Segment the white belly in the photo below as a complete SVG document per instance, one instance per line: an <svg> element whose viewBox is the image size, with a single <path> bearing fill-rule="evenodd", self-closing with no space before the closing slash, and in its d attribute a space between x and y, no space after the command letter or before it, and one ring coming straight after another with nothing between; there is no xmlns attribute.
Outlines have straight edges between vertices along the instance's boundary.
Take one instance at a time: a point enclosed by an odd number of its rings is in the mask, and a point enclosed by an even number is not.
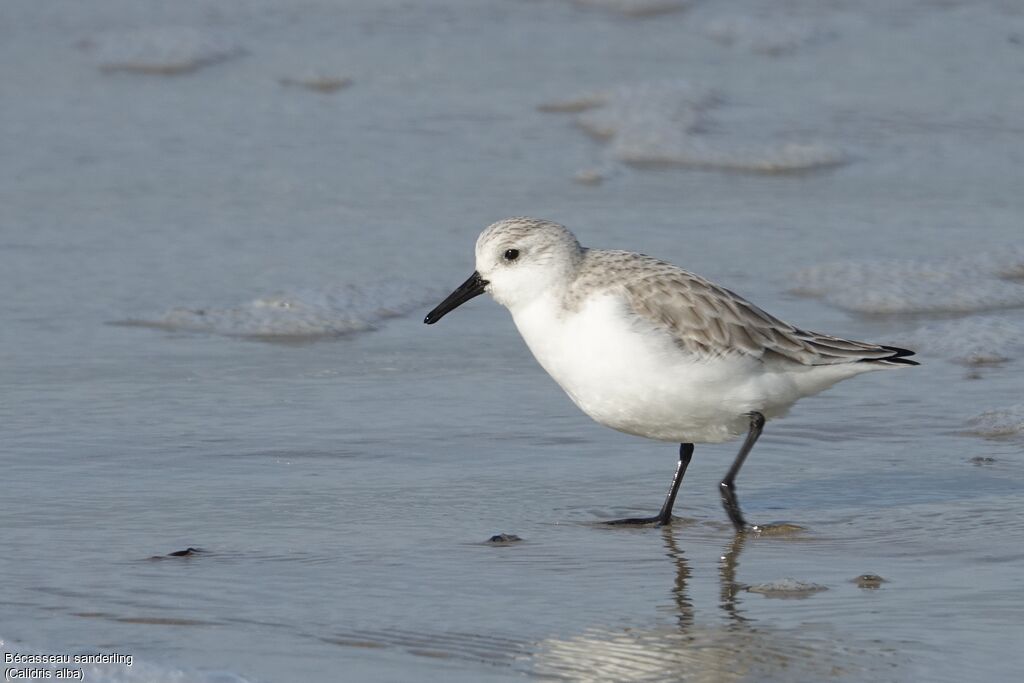
<svg viewBox="0 0 1024 683"><path fill-rule="evenodd" d="M623 432L665 441L697 443L723 442L746 432L749 422L748 412L757 410L770 418L784 413L798 398L821 390L852 373L845 369L832 379L817 376L810 383L800 370L779 371L755 358L736 355L700 360L675 345L669 335L630 315L621 300L611 295L590 299L578 312L566 312L552 299L542 298L514 312L515 323L537 360L585 413L602 424Z"/></svg>

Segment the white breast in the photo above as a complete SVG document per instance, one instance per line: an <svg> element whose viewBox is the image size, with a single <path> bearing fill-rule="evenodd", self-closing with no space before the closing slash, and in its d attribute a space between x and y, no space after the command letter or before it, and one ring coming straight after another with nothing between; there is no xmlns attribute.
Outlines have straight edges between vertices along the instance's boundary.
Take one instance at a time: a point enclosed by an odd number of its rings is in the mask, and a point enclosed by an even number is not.
<svg viewBox="0 0 1024 683"><path fill-rule="evenodd" d="M582 410L599 423L621 431L660 440L682 442L715 442L727 440L745 431L748 411L760 408L761 396L749 389L749 376L761 373L759 361L740 357L700 361L678 347L668 334L649 325L632 314L618 296L606 295L589 299L578 312L565 311L556 299L543 297L514 312L514 321L537 360Z"/></svg>

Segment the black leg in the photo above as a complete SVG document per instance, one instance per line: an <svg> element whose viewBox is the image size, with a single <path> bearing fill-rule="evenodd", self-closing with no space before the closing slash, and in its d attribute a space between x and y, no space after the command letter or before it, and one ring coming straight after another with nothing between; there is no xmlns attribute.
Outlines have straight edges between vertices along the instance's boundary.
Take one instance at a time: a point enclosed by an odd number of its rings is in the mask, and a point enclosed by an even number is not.
<svg viewBox="0 0 1024 683"><path fill-rule="evenodd" d="M672 510L682 479L689 464L694 450L694 445L689 443L680 444L679 459L669 492L658 515L651 517L619 519L605 522L610 525L645 525L654 524L658 526L670 525L672 518Z"/></svg>
<svg viewBox="0 0 1024 683"><path fill-rule="evenodd" d="M737 532L744 532L747 527L734 491L735 478L740 470L747 456L762 432L765 422L764 416L758 412L750 412L750 424L748 434L733 464L725 477L720 484L720 492L723 505Z"/></svg>

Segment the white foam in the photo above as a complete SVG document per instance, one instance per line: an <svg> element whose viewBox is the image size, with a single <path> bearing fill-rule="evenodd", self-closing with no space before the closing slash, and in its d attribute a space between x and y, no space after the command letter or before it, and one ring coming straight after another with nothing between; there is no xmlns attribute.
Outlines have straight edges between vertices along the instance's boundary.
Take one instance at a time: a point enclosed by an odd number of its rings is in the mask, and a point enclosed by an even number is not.
<svg viewBox="0 0 1024 683"><path fill-rule="evenodd" d="M988 411L980 414L968 420L969 428L966 433L986 437L1003 437L1024 434L1024 404L1018 404L1005 409Z"/></svg>
<svg viewBox="0 0 1024 683"><path fill-rule="evenodd" d="M760 594L766 597L777 597L781 598L794 597L806 597L827 590L826 586L788 577L773 581L749 586L746 591Z"/></svg>
<svg viewBox="0 0 1024 683"><path fill-rule="evenodd" d="M224 61L242 53L242 48L225 35L219 33L187 27L155 27L122 32L106 32L86 41L85 45L95 49L97 62L103 71L125 71L164 75L174 75L192 72L202 67Z"/></svg>
<svg viewBox="0 0 1024 683"><path fill-rule="evenodd" d="M842 261L822 264L798 271L794 276L793 293L822 298L834 306L856 312L874 314L917 313L964 313L1024 306L1024 284L1011 280L1024 274L1024 247L1012 246L1001 250L932 261L914 260Z"/></svg>
<svg viewBox="0 0 1024 683"><path fill-rule="evenodd" d="M677 165L769 173L797 171L841 164L846 161L846 155L836 147L821 141L768 143L748 142L713 142L691 135L649 133L644 135L621 136L612 147L614 155L623 161L634 164L656 164Z"/></svg>
<svg viewBox="0 0 1024 683"><path fill-rule="evenodd" d="M682 80L670 80L638 83L590 93L541 105L541 111L576 113L575 123L592 136L609 141L609 154L616 161L636 165L671 165L758 172L787 172L840 164L846 160L846 154L835 145L815 140L790 140L769 131L752 140L726 130L723 134L709 135L701 132L715 108L728 106L715 89L698 86Z"/></svg>
<svg viewBox="0 0 1024 683"><path fill-rule="evenodd" d="M617 12L623 15L637 17L648 16L683 10L693 4L694 0L572 0L579 5L596 7Z"/></svg>
<svg viewBox="0 0 1024 683"><path fill-rule="evenodd" d="M72 661L68 663L4 663L4 669L34 669L49 672L49 680L56 680L56 672L61 669L77 669L82 671L82 680L92 683L249 683L249 679L235 673L223 671L206 671L163 666L142 660L133 654L131 667L124 663L94 664L86 663L74 663L74 655L112 654L117 648L99 648L95 650L76 650L58 649L40 650L0 638L0 657L4 657L7 653L25 655L68 655ZM24 680L41 680L44 676L37 675ZM122 650L119 654L129 654Z"/></svg>
<svg viewBox="0 0 1024 683"><path fill-rule="evenodd" d="M898 345L904 345L917 351L941 356L955 362L967 365L979 365L1003 362L1018 356L1024 351L1024 323L1000 318L982 316L942 321L926 324L909 333L894 340Z"/></svg>
<svg viewBox="0 0 1024 683"><path fill-rule="evenodd" d="M704 25L704 34L709 38L723 44L757 53L775 56L791 52L804 45L812 43L830 36L831 32L813 22L779 16L723 15L713 19Z"/></svg>
<svg viewBox="0 0 1024 683"><path fill-rule="evenodd" d="M303 289L261 297L238 306L202 308L175 308L154 317L131 318L114 324L152 327L162 329L209 333L269 340L298 340L347 335L377 329L382 322L428 304L438 298L439 291L408 282L388 281L361 285L344 285L323 289Z"/></svg>
<svg viewBox="0 0 1024 683"><path fill-rule="evenodd" d="M587 94L562 103L562 107L571 102L586 103L576 121L577 125L590 134L600 138L610 138L624 135L641 135L646 130L659 130L665 127L684 133L692 131L699 122L701 112L715 103L718 98L715 91L680 80L645 82Z"/></svg>

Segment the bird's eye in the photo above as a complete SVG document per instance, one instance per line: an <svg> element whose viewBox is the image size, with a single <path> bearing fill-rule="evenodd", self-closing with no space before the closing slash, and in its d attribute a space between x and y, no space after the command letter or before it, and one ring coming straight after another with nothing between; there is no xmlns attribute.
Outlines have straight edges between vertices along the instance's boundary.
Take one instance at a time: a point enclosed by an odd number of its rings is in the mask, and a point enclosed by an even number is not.
<svg viewBox="0 0 1024 683"><path fill-rule="evenodd" d="M515 249L509 249L504 252L504 259L507 261L514 261L518 258L520 254L519 250Z"/></svg>

